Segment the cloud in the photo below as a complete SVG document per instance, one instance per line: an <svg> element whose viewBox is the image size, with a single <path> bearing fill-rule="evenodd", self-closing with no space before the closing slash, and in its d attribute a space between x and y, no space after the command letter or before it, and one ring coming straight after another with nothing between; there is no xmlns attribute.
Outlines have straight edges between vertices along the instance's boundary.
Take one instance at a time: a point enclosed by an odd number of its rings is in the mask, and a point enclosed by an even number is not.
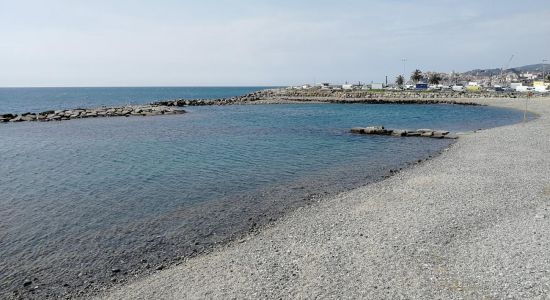
<svg viewBox="0 0 550 300"><path fill-rule="evenodd" d="M359 1L286 1L203 1L200 5L191 1L163 1L156 3L145 1L97 1L91 2L69 1L29 1L2 3L0 7L0 31L3 41L0 45L0 86L59 85L239 85L269 84L278 85L317 81L382 81L386 75L392 77L402 72L401 57L407 57L409 68L446 71L485 67L498 67L514 52L518 63L538 63L549 47L550 11L540 7L501 2L497 7L486 1L463 1L458 6L452 1L387 1L381 2ZM533 6L542 1L530 1Z"/></svg>

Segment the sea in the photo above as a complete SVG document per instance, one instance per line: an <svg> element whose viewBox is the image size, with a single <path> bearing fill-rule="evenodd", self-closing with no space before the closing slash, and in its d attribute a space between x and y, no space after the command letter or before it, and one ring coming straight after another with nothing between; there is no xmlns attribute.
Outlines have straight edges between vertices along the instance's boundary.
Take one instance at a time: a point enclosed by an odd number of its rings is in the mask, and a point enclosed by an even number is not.
<svg viewBox="0 0 550 300"><path fill-rule="evenodd" d="M435 128L459 133L520 122L524 114L518 111L482 106L382 104L274 104L188 107L186 114L169 116L86 119L44 123L32 122L0 124L0 256L0 298L36 298L93 295L104 289L172 266L190 257L205 254L226 243L254 233L293 210L310 205L344 191L383 179L398 170L435 155L451 145L451 140L354 135L349 132L351 127L377 125L402 129ZM40 112L45 110L147 103L167 99L210 99L243 95L266 87L145 87L141 88L0 88L0 113Z"/></svg>

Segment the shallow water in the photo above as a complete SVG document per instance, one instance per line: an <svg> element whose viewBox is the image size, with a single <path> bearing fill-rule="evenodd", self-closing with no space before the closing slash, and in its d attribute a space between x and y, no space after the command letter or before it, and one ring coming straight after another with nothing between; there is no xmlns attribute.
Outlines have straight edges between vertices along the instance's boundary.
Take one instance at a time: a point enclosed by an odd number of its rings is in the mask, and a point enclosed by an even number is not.
<svg viewBox="0 0 550 300"><path fill-rule="evenodd" d="M133 274L146 273L160 265L169 265L180 257L192 256L277 218L289 210L315 201L319 197L379 179L391 168L403 167L409 162L428 157L450 144L449 140L364 136L347 133L354 126L383 125L389 128L431 128L460 131L491 127L521 121L521 112L488 107L433 105L294 104L290 105L252 105L216 107L189 107L188 114L172 116L88 119L63 122L0 124L0 165L5 175L0 178L0 297L16 293L38 297L81 291L86 293L105 285L126 280L124 273ZM22 286L25 278L34 281L29 287ZM40 287L31 294L26 294L34 286ZM123 270L113 274L112 268Z"/></svg>

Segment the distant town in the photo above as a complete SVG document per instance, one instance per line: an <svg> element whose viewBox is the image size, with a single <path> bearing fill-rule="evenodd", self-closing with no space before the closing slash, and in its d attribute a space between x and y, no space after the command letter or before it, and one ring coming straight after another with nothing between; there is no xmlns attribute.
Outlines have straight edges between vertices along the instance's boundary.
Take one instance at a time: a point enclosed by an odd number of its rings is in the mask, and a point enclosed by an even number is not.
<svg viewBox="0 0 550 300"><path fill-rule="evenodd" d="M470 92L492 91L493 92L527 92L546 93L550 91L550 64L537 64L514 68L488 69L479 69L461 73L455 72L448 73L438 72L424 72L418 69L414 70L409 76L399 75L394 78L388 78L383 82L361 83L363 82L352 83L336 84L325 82L290 87L290 89L311 89L334 90L414 90L427 91L448 90Z"/></svg>

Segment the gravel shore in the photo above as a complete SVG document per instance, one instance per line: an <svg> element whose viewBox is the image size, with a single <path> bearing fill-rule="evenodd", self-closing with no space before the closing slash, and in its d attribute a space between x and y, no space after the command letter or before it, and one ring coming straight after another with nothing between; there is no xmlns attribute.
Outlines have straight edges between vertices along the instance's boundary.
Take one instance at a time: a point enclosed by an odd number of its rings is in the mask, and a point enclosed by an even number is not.
<svg viewBox="0 0 550 300"><path fill-rule="evenodd" d="M438 157L397 174L383 181L347 192L294 212L257 234L219 249L210 254L188 260L181 264L112 291L101 297L108 299L190 299L327 298L336 299L359 298L453 299L550 298L550 98L537 98L530 102L529 109L541 116L536 120L464 135L450 148ZM518 99L481 100L474 100L484 104L523 109L525 101Z"/></svg>

